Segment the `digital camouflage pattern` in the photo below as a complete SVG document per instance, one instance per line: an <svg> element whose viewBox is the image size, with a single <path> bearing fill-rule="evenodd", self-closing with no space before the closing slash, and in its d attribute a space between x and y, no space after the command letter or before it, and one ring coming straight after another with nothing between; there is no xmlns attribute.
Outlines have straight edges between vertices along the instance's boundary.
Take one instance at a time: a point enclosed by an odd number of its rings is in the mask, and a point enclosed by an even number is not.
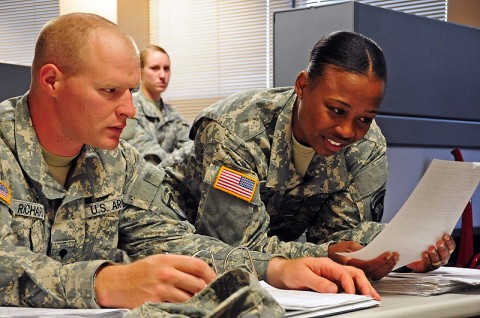
<svg viewBox="0 0 480 318"><path fill-rule="evenodd" d="M267 90L252 90L238 93L203 110L194 122L190 137L194 140L160 164L166 171L165 184L172 189L178 217L186 219L196 226L198 233L216 237L232 245L243 245L255 250L282 254L293 258L301 256L327 256L328 244L333 241L350 240L366 244L383 229L383 224L375 222L380 220L383 210L383 196L387 177L386 142L375 121L363 139L330 157L315 154L303 179L296 171L292 158L292 110L297 97L292 88L276 88ZM250 203L213 187L219 171L222 166L258 179L258 185ZM294 242L306 231L308 243Z"/></svg>
<svg viewBox="0 0 480 318"><path fill-rule="evenodd" d="M230 317L241 318L255 318L262 317L269 318L284 317L285 311L260 284L254 275L243 269L239 268L227 272L200 292L187 301L179 304L169 303L148 303L136 308L125 315L124 318L150 318L154 317L159 318L175 317L218 318Z"/></svg>
<svg viewBox="0 0 480 318"><path fill-rule="evenodd" d="M145 161L133 147L122 141L117 149L111 151L84 146L67 177L65 189L50 175L31 121L27 101L28 93L22 97L13 98L0 103L0 180L11 196L11 200L0 199L0 306L21 306L63 308L98 308L94 291L95 274L100 267L115 261L119 250L123 251L133 260L157 253L171 253L191 255L200 250L209 249L213 254L220 272L241 266L250 266L250 260L246 253L239 252L233 253L225 260L232 248L216 239L197 235L193 226L187 222L177 220L177 215L165 206L171 199L171 191L161 186L164 175L163 171ZM253 263L260 279L266 279L266 267L273 255L251 252ZM207 262L212 263L209 257L201 255Z"/></svg>
<svg viewBox="0 0 480 318"><path fill-rule="evenodd" d="M172 152L182 146L185 142L189 140L188 136L190 127L188 123L171 105L164 103L162 99L158 104L153 101L146 98L139 88L137 91L132 94L133 101L136 109L136 115L134 119L127 120L127 125L122 133L121 138L125 139L132 145L145 157L153 156L157 157L159 162Z"/></svg>

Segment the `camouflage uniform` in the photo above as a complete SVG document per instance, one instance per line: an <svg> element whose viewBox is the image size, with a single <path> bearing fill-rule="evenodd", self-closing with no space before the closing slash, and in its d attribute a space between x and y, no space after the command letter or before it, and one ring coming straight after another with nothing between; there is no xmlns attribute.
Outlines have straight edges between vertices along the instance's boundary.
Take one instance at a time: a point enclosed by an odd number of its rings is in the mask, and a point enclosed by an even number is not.
<svg viewBox="0 0 480 318"><path fill-rule="evenodd" d="M121 138L125 139L132 145L145 157L155 156L159 162L165 158L170 153L179 148L188 140L189 125L171 105L163 103L162 99L158 105L152 101L146 98L140 89L132 94L133 100L136 110L136 118L127 121L127 126L122 133Z"/></svg>
<svg viewBox="0 0 480 318"><path fill-rule="evenodd" d="M222 275L205 289L195 295L190 299L185 302L179 304L171 303L147 303L127 313L124 318L149 318L153 317L164 318L172 317L179 318L183 317L210 318L222 318L226 317L245 318L257 318L261 317L270 318L284 317L285 311L268 292L260 284L252 274L240 268L226 272Z"/></svg>
<svg viewBox="0 0 480 318"><path fill-rule="evenodd" d="M133 260L149 255L166 252L191 255L199 250L208 249L213 252L219 270L250 265L250 259L243 253L233 253L224 266L224 260L232 248L216 239L195 235L193 226L186 222L173 220L175 216L163 203L171 201L171 191L160 186L165 172L145 161L133 147L122 141L117 149L111 151L84 146L71 168L64 188L49 174L30 117L27 101L28 93L22 97L13 98L0 103L0 306L23 306L65 308L98 308L94 291L95 274L99 268L114 261L118 250L124 250ZM260 279L265 279L267 265L272 255L252 252L253 263Z"/></svg>
<svg viewBox="0 0 480 318"><path fill-rule="evenodd" d="M351 240L366 244L383 229L383 224L371 221L379 221L383 212L383 198L387 174L386 147L385 139L374 121L364 138L332 156L326 157L315 154L303 178L297 173L292 160L292 110L297 97L292 88L277 88L268 90L255 90L238 93L203 110L194 121L190 138L194 140L161 164L168 174L164 182L173 189L179 218L185 218L195 225L198 233L215 237L232 245L243 245L255 250L283 254L289 257L310 256L326 256L329 242L343 240ZM250 177L257 184L250 202L216 188L222 165L240 175ZM306 231L308 244L295 241Z"/></svg>

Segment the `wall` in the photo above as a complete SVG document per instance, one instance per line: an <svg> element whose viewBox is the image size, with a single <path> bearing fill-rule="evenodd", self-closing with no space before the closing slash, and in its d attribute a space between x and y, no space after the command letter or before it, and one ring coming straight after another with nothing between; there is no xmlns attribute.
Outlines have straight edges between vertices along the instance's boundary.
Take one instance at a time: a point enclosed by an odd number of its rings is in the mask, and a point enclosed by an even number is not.
<svg viewBox="0 0 480 318"><path fill-rule="evenodd" d="M140 50L150 44L149 21L149 0L117 0L117 15L118 25L128 33L131 35Z"/></svg>
<svg viewBox="0 0 480 318"><path fill-rule="evenodd" d="M96 0L84 0L80 1L76 0L59 0L60 16L67 13L78 12L85 12L94 13L104 17L117 24L117 0L104 0L100 1Z"/></svg>
<svg viewBox="0 0 480 318"><path fill-rule="evenodd" d="M480 27L480 1L476 0L448 0L448 20L449 22L462 24L468 26L476 27Z"/></svg>
<svg viewBox="0 0 480 318"><path fill-rule="evenodd" d="M59 0L60 15L73 12L88 12L97 14L104 17L117 24L128 33L132 36L140 50L149 44L149 0L138 0L134 1L128 0L104 0L100 1L94 0L84 0L80 1L76 0Z"/></svg>

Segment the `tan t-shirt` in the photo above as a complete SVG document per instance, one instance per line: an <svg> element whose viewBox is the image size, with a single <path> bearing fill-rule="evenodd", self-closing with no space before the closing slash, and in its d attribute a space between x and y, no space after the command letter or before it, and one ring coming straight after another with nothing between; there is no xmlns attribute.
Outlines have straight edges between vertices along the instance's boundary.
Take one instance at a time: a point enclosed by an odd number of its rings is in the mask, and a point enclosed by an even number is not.
<svg viewBox="0 0 480 318"><path fill-rule="evenodd" d="M315 153L314 149L310 147L302 145L301 143L297 141L292 130L293 150L294 150L293 157L294 161L294 165L297 171L303 178L313 157Z"/></svg>
<svg viewBox="0 0 480 318"><path fill-rule="evenodd" d="M49 152L42 147L43 156L49 168L49 170L52 175L61 185L65 185L66 178L73 161L78 154L74 156L64 157L55 155Z"/></svg>

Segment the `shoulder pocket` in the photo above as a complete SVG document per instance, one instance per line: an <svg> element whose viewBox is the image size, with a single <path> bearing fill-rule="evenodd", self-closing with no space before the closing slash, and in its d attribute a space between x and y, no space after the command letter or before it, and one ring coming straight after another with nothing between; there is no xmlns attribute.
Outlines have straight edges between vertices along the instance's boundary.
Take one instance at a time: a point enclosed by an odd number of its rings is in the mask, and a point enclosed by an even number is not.
<svg viewBox="0 0 480 318"><path fill-rule="evenodd" d="M149 163L145 162L141 167L137 175L132 178L130 183L127 186L127 190L124 197L124 202L131 205L144 209L152 209L152 203L159 193L160 187L165 175L164 171Z"/></svg>
<svg viewBox="0 0 480 318"><path fill-rule="evenodd" d="M360 198L364 198L384 187L387 179L387 170L388 172L387 164L387 160L385 155L376 162L371 164L370 166L355 177L355 184L357 188L360 195Z"/></svg>

